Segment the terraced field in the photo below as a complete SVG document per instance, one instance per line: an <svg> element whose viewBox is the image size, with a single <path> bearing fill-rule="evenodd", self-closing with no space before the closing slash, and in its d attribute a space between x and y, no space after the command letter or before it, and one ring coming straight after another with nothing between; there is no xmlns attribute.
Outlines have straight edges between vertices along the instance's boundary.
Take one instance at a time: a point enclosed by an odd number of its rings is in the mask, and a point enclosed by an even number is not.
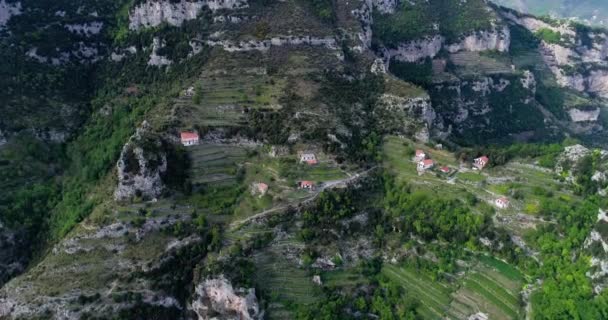
<svg viewBox="0 0 608 320"><path fill-rule="evenodd" d="M230 184L235 181L238 165L242 163L246 159L247 153L245 149L237 146L227 145L202 144L188 148L192 162L190 176L194 184L207 184L212 183L215 185Z"/></svg>
<svg viewBox="0 0 608 320"><path fill-rule="evenodd" d="M450 294L452 290L449 286L445 286L433 280L421 272L413 269L407 269L398 267L391 265L385 265L382 270L383 274L397 283L399 283L415 296L419 298L421 305L418 310L426 319L441 319L447 316L448 307L452 300Z"/></svg>
<svg viewBox="0 0 608 320"><path fill-rule="evenodd" d="M480 258L480 261L453 284L449 284L435 281L421 271L389 265L384 266L382 273L405 288L412 294L420 299L421 305L418 310L426 319L465 319L474 314L482 312L489 316L489 319L520 319L522 311L519 293L523 284L523 278L517 270L502 262L489 258Z"/></svg>
<svg viewBox="0 0 608 320"><path fill-rule="evenodd" d="M210 127L232 127L244 125L246 120L245 113L247 109L275 109L280 108L278 101L285 84L285 80L280 78L274 79L267 75L264 70L253 69L243 74L229 73L203 74L194 85L195 96L182 96L175 101L176 109L179 117L184 123L185 127L203 126Z"/></svg>
<svg viewBox="0 0 608 320"><path fill-rule="evenodd" d="M259 288L271 297L270 305L267 311L267 315L268 319L289 319L293 317L287 306L291 303L308 304L315 303L321 294L320 289L316 288L312 280L312 275L307 274L305 270L295 267L293 263L285 259L283 250L287 247L297 247L301 245L292 240L284 240L271 246L265 250L258 253L254 256L254 261L256 265L256 281Z"/></svg>
<svg viewBox="0 0 608 320"><path fill-rule="evenodd" d="M455 305L467 305L476 312L482 312L488 315L490 319L519 319L522 315L521 301L519 293L523 284L523 277L517 270L502 262L491 258L481 258L479 263L469 272L461 282L460 289L453 294Z"/></svg>
<svg viewBox="0 0 608 320"><path fill-rule="evenodd" d="M450 60L456 67L457 74L462 76L480 74L495 74L508 73L512 72L510 59L506 56L496 54L493 56L484 55L477 52L462 52L450 55Z"/></svg>

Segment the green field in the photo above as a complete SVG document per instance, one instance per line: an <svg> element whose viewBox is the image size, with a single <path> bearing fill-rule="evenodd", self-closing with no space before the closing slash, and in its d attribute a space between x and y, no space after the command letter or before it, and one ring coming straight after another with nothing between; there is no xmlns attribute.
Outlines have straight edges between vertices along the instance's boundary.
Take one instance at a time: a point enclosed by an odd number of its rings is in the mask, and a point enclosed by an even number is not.
<svg viewBox="0 0 608 320"><path fill-rule="evenodd" d="M246 159L246 149L237 146L203 144L194 146L188 148L192 162L191 167L190 176L194 184L206 184L213 183L214 185L230 183L234 182L238 168L238 165Z"/></svg>
<svg viewBox="0 0 608 320"><path fill-rule="evenodd" d="M254 262L257 270L255 276L257 286L270 298L270 307L267 311L268 319L288 319L293 317L290 311L289 305L294 303L301 304L311 304L317 301L321 297L321 292L312 281L312 275L310 275L304 270L294 266L294 263L286 260L282 251L285 246L298 246L297 242L289 241L289 240L282 243L275 244L261 252L256 253L254 257Z"/></svg>
<svg viewBox="0 0 608 320"><path fill-rule="evenodd" d="M502 262L491 258L481 257L475 266L465 272L464 276L457 278L455 282L450 283L434 281L424 271L390 265L385 265L382 271L383 275L403 286L406 290L418 298L421 304L418 310L425 319L467 319L470 315L480 312L487 314L490 319L520 319L522 313L519 293L523 284L523 277L517 270Z"/></svg>

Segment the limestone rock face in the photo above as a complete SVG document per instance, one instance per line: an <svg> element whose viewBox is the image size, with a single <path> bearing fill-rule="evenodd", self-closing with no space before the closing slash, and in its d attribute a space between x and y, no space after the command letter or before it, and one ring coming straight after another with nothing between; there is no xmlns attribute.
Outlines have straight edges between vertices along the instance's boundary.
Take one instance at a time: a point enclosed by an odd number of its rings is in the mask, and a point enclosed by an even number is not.
<svg viewBox="0 0 608 320"><path fill-rule="evenodd" d="M588 121L594 122L598 120L600 113L600 108L595 108L588 110L582 110L575 108L573 108L569 110L569 114L573 122L590 122Z"/></svg>
<svg viewBox="0 0 608 320"><path fill-rule="evenodd" d="M505 26L494 30L477 31L465 36L457 42L448 44L442 36L438 35L402 43L396 48L388 48L384 50L385 57L389 59L394 58L400 61L409 62L415 62L427 58L434 58L442 49L446 49L449 53L455 53L463 51L475 52L495 50L501 52L508 52L511 40L509 28Z"/></svg>
<svg viewBox="0 0 608 320"><path fill-rule="evenodd" d="M444 127L442 119L437 114L431 103L429 96L425 95L409 97L404 97L393 94L383 94L380 98L376 106L374 113L382 125L384 129L390 132L415 136L417 140L424 141L429 141L431 134L436 135L440 134Z"/></svg>
<svg viewBox="0 0 608 320"><path fill-rule="evenodd" d="M162 142L159 137L148 132L148 126L145 121L144 123L124 146L117 164L118 178L119 182L114 195L115 199L119 201L128 199L136 196L140 196L144 198L154 198L159 196L165 188L162 179L162 175L167 171L167 158L166 154L162 149Z"/></svg>
<svg viewBox="0 0 608 320"><path fill-rule="evenodd" d="M589 76L585 79L586 83L586 88L588 92L596 94L603 98L608 98L608 70L595 70L590 72Z"/></svg>
<svg viewBox="0 0 608 320"><path fill-rule="evenodd" d="M511 38L509 27L503 26L502 28L488 31L478 31L466 36L458 43L447 45L446 48L449 52L453 53L461 51L468 51L472 52L493 50L501 52L507 52L509 49Z"/></svg>
<svg viewBox="0 0 608 320"><path fill-rule="evenodd" d="M18 15L21 14L21 8L22 10L21 3L19 2L15 2L7 3L6 0L2 0L1 2L0 0L0 30L2 30L6 25L12 16Z"/></svg>
<svg viewBox="0 0 608 320"><path fill-rule="evenodd" d="M375 8L379 10L382 13L394 13L395 10L398 4L398 0L373 0L373 4Z"/></svg>
<svg viewBox="0 0 608 320"><path fill-rule="evenodd" d="M440 35L428 38L420 39L400 44L397 48L385 49L384 55L389 59L394 58L400 61L409 62L415 62L424 59L428 57L432 58L436 56L442 48L444 40Z"/></svg>
<svg viewBox="0 0 608 320"><path fill-rule="evenodd" d="M152 52L151 53L150 58L147 64L153 66L162 66L171 65L173 62L169 59L163 56L159 55L158 54L158 50L166 46L165 42L160 39L155 37L153 40L152 48Z"/></svg>
<svg viewBox="0 0 608 320"><path fill-rule="evenodd" d="M159 25L164 22L174 26L180 26L184 21L196 19L203 7L207 7L211 10L243 8L247 6L247 0L212 0L192 1L182 0L179 2L174 2L166 0L150 0L135 7L129 14L129 28L132 30L137 30L141 28L154 27Z"/></svg>
<svg viewBox="0 0 608 320"><path fill-rule="evenodd" d="M217 278L204 280L195 287L195 297L191 307L200 320L216 319L233 320L254 320L263 319L263 312L261 312L255 293L255 289L246 289L242 288L238 289L234 289L231 283L222 276Z"/></svg>

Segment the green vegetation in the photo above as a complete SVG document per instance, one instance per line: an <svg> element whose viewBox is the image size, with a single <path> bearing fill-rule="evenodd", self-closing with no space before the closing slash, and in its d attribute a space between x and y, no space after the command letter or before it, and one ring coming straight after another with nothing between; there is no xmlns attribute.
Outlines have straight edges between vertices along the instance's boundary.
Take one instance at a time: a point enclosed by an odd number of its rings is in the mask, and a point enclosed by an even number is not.
<svg viewBox="0 0 608 320"><path fill-rule="evenodd" d="M470 0L465 2L459 1L443 0L427 1L418 0L414 1L401 2L394 14L383 14L374 10L374 23L373 27L374 35L374 40L378 44L383 44L390 47L396 47L400 43L422 38L436 34L440 34L445 37L448 42L455 42L463 35L475 31L492 29L493 14L486 10L487 4L481 0ZM438 31L433 25L438 25Z"/></svg>
<svg viewBox="0 0 608 320"><path fill-rule="evenodd" d="M557 44L561 42L561 33L547 28L540 28L535 34L537 37L544 41L548 43L555 44Z"/></svg>
<svg viewBox="0 0 608 320"><path fill-rule="evenodd" d="M390 72L401 79L405 81L414 83L421 86L430 85L432 81L432 63L431 59L427 58L423 62L419 63L415 63L404 62L398 61L394 59L390 62Z"/></svg>

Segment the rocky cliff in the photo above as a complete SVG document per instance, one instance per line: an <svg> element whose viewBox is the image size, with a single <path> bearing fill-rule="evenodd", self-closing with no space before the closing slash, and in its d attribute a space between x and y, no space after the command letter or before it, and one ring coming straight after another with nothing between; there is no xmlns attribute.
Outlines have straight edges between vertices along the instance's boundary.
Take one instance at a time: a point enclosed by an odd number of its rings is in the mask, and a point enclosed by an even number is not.
<svg viewBox="0 0 608 320"><path fill-rule="evenodd" d="M180 26L184 21L196 19L200 12L205 7L213 11L223 9L232 9L243 8L247 6L247 0L208 0L196 1L182 0L179 2L174 2L154 0L149 0L138 5L129 12L129 28L132 30L137 30L141 28L154 27L159 25L164 22L174 26Z"/></svg>
<svg viewBox="0 0 608 320"><path fill-rule="evenodd" d="M7 24L11 17L17 15L21 14L21 3L19 2L11 2L7 3L5 0L1 0L3 1L0 1L0 32L6 24Z"/></svg>
<svg viewBox="0 0 608 320"><path fill-rule="evenodd" d="M149 132L149 127L145 121L135 134L123 148L117 164L118 185L114 194L116 200L125 200L136 196L141 198L150 199L158 197L164 189L164 184L162 180L162 176L167 170L167 157L162 148L163 144L159 137Z"/></svg>
<svg viewBox="0 0 608 320"><path fill-rule="evenodd" d="M196 293L192 305L192 309L197 315L199 320L217 319L228 320L256 320L264 318L264 314L260 309L255 293L255 289L243 289L245 288L234 289L232 284L222 276L217 278L204 280L196 286Z"/></svg>

